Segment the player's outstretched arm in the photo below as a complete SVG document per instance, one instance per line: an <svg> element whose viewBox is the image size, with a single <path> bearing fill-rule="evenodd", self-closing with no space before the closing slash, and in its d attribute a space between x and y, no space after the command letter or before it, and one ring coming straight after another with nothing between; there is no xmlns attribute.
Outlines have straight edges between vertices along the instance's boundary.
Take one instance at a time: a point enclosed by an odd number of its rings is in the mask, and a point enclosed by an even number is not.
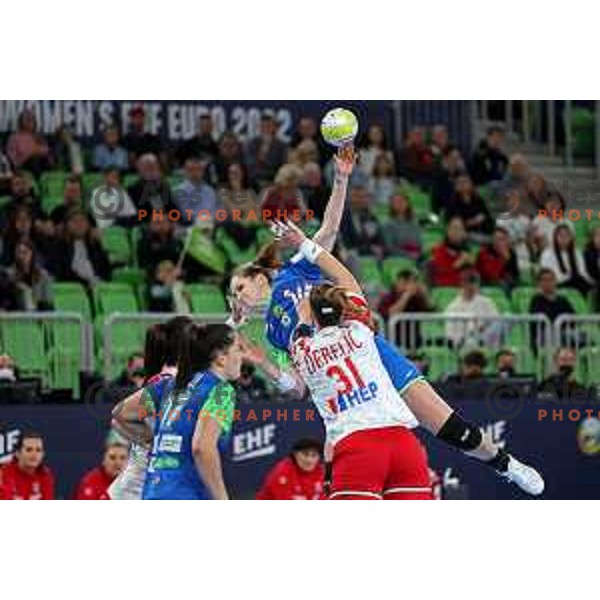
<svg viewBox="0 0 600 600"><path fill-rule="evenodd" d="M356 157L352 146L348 146L340 149L334 158L335 172L333 189L325 210L321 227L313 237L313 240L325 249L331 251L334 247L343 214L348 185L349 178L352 172L356 161Z"/></svg>

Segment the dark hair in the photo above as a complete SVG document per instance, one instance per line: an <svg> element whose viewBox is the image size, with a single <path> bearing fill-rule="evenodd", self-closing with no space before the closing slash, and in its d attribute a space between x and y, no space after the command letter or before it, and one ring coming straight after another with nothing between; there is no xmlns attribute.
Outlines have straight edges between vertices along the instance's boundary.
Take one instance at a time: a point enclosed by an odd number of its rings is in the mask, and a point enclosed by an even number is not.
<svg viewBox="0 0 600 600"><path fill-rule="evenodd" d="M486 367L487 363L486 357L481 351L477 350L473 350L464 355L462 361L463 365L474 366L478 366L482 369Z"/></svg>
<svg viewBox="0 0 600 600"><path fill-rule="evenodd" d="M155 324L148 328L146 332L144 352L144 370L146 379L160 373L165 362L166 357L168 340L167 332L165 324Z"/></svg>
<svg viewBox="0 0 600 600"><path fill-rule="evenodd" d="M578 275L578 270L576 261L574 236L570 228L565 224L560 224L555 228L553 236L553 250L557 260L561 273L566 273L567 269L564 263L561 251L558 246L558 235L561 230L567 230L571 236L571 241L567 249L568 259L571 270L571 275L574 277Z"/></svg>
<svg viewBox="0 0 600 600"><path fill-rule="evenodd" d="M323 446L322 442L315 438L301 438L295 442L291 450L292 455L297 452L308 450L313 450L317 451L321 456L323 452Z"/></svg>
<svg viewBox="0 0 600 600"><path fill-rule="evenodd" d="M26 439L40 439L43 443L44 438L43 438L42 434L34 430L25 430L19 434L16 444L15 448L16 452L21 450Z"/></svg>
<svg viewBox="0 0 600 600"><path fill-rule="evenodd" d="M192 322L185 329L180 347L180 353L177 365L178 370L175 382L175 390L179 391L184 389L191 380L195 373L207 370L213 361L220 353L226 351L235 341L235 331L226 324L212 324L202 325Z"/></svg>
<svg viewBox="0 0 600 600"><path fill-rule="evenodd" d="M320 327L334 326L339 325L343 318L351 316L364 316L368 315L368 309L355 304L349 299L345 288L328 283L323 283L312 288L310 292L309 299L311 310L316 321ZM370 326L374 327L373 322Z"/></svg>
<svg viewBox="0 0 600 600"><path fill-rule="evenodd" d="M26 238L21 238L16 243L14 247L14 258L15 270L17 271L17 275L28 285L32 285L38 281L41 276L41 271L36 260L36 251L34 246L30 239ZM31 253L31 261L28 271L23 271L17 261L17 249L19 245L23 245L29 249Z"/></svg>
<svg viewBox="0 0 600 600"><path fill-rule="evenodd" d="M167 344L165 352L164 363L169 366L177 366L181 343L184 337L187 327L194 322L190 317L184 316L176 316L165 323L164 325L167 337Z"/></svg>
<svg viewBox="0 0 600 600"><path fill-rule="evenodd" d="M234 271L234 275L253 278L260 274L265 276L270 283L272 281L273 271L281 267L282 263L279 257L279 244L277 240L273 240L261 248L256 258L253 262L242 265Z"/></svg>
<svg viewBox="0 0 600 600"><path fill-rule="evenodd" d="M416 277L416 276L415 272L411 269L402 269L397 273L396 277L397 281L399 279L410 279Z"/></svg>
<svg viewBox="0 0 600 600"><path fill-rule="evenodd" d="M403 197L406 201L406 209L404 215L405 220L410 221L414 220L414 213L413 209L412 204L409 197L404 192L394 193L390 199L389 214L391 218L395 217L397 213L395 213L392 206L392 202L393 198L399 196Z"/></svg>
<svg viewBox="0 0 600 600"><path fill-rule="evenodd" d="M496 353L495 358L496 362L501 356L509 355L515 357L516 355L514 351L513 351L509 348L503 348Z"/></svg>
<svg viewBox="0 0 600 600"><path fill-rule="evenodd" d="M505 133L505 130L503 126L496 124L488 127L486 132L487 136L498 133L503 134Z"/></svg>
<svg viewBox="0 0 600 600"><path fill-rule="evenodd" d="M552 275L556 279L556 275L552 269L546 268L542 268L538 271L537 275L536 280L539 283L544 275Z"/></svg>

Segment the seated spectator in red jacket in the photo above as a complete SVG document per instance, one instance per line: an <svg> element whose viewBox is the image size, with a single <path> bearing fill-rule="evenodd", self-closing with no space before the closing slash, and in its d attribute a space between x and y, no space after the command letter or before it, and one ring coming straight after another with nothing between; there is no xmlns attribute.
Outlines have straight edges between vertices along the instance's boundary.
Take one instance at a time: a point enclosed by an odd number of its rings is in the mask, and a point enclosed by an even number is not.
<svg viewBox="0 0 600 600"><path fill-rule="evenodd" d="M128 447L121 443L111 443L106 446L103 458L102 464L85 474L78 485L74 499L79 500L95 500L108 499L107 489L114 480L121 472L125 466L128 456Z"/></svg>
<svg viewBox="0 0 600 600"><path fill-rule="evenodd" d="M461 282L461 275L460 270L465 267L472 266L475 262L473 256L468 253L467 238L467 234L462 219L455 217L449 221L444 242L433 248L430 269L431 281L434 286L458 286Z"/></svg>
<svg viewBox="0 0 600 600"><path fill-rule="evenodd" d="M496 227L491 244L481 247L480 251L477 258L476 268L480 275L483 285L489 284L493 285L498 284L510 287L515 286L519 280L519 268L516 254L511 245L511 240L508 232L501 227Z"/></svg>
<svg viewBox="0 0 600 600"><path fill-rule="evenodd" d="M322 453L322 445L318 440L310 439L300 439L294 446L290 455L277 463L267 475L263 484L255 497L260 500L316 500L321 498L323 492L324 474L324 468L320 461Z"/></svg>
<svg viewBox="0 0 600 600"><path fill-rule="evenodd" d="M54 500L54 477L50 469L43 464L45 454L43 437L39 433L28 431L21 434L17 443L14 460L0 469L0 499L13 500Z"/></svg>

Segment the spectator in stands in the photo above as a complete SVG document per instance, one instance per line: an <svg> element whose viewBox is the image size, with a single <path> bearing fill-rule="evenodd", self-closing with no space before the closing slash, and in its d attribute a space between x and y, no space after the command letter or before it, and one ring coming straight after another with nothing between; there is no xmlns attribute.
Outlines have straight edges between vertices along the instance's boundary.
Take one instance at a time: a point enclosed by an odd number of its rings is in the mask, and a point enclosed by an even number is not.
<svg viewBox="0 0 600 600"><path fill-rule="evenodd" d="M18 379L18 370L15 363L14 359L10 355L6 354L0 354L0 381L5 382L16 382Z"/></svg>
<svg viewBox="0 0 600 600"><path fill-rule="evenodd" d="M183 281L181 278L181 269L177 267L174 263L168 260L163 260L156 267L154 275L149 287L149 310L155 312L176 312L179 314L188 314L191 312L190 307L190 298L185 289Z"/></svg>
<svg viewBox="0 0 600 600"><path fill-rule="evenodd" d="M564 218L565 199L558 193L553 193L545 197L544 204L544 208L537 211L532 223L532 241L538 253L540 253L545 249L552 246L556 228L560 225L565 225L574 231L573 222Z"/></svg>
<svg viewBox="0 0 600 600"><path fill-rule="evenodd" d="M36 219L44 217L39 198L38 198L33 188L33 183L29 174L22 171L15 171L10 183L11 194L11 198L4 210L8 213L17 206L27 206L32 212L33 215Z"/></svg>
<svg viewBox="0 0 600 600"><path fill-rule="evenodd" d="M222 224L225 228L236 240L241 247L247 247L256 240L256 227L244 227L243 222L251 209L257 214L260 207L255 191L249 187L245 169L241 163L232 163L228 168L226 183L219 189L218 202L227 211L228 219ZM233 210L241 211L241 223L233 220Z"/></svg>
<svg viewBox="0 0 600 600"><path fill-rule="evenodd" d="M500 180L495 180L489 183L489 189L492 194L504 194L515 191L522 195L524 201L522 206L528 205L527 198L527 189L526 185L530 174L530 167L525 157L521 154L517 153L510 156L508 164L508 168L504 177ZM529 206L526 214L532 214L531 206Z"/></svg>
<svg viewBox="0 0 600 600"><path fill-rule="evenodd" d="M51 141L51 154L53 161L53 168L71 173L77 175L83 174L85 170L84 159L84 151L80 142L78 141L70 128L63 123L56 131Z"/></svg>
<svg viewBox="0 0 600 600"><path fill-rule="evenodd" d="M479 350L472 350L465 354L461 360L460 369L460 378L464 381L471 381L481 379L484 377L484 372L487 365L487 360L484 354Z"/></svg>
<svg viewBox="0 0 600 600"><path fill-rule="evenodd" d="M305 212L305 206L300 188L300 184L302 176L302 172L297 166L290 164L284 164L277 172L274 182L274 186L267 189L264 194L261 206L262 210L271 210L274 216L278 210L287 211L288 217L292 211L300 210L302 214Z"/></svg>
<svg viewBox="0 0 600 600"><path fill-rule="evenodd" d="M0 313L4 311L13 311L18 310L18 291L15 282L9 275L4 267L0 267Z"/></svg>
<svg viewBox="0 0 600 600"><path fill-rule="evenodd" d="M90 219L86 213L81 210L75 209L67 215L61 238L60 246L57 250L55 273L60 281L77 281L91 288L100 281L108 281L111 276L111 266L107 255L97 237L96 232L92 230Z"/></svg>
<svg viewBox="0 0 600 600"><path fill-rule="evenodd" d="M294 148L289 150L287 163L296 165L301 169L303 169L304 165L308 163L318 163L319 157L318 147L315 141L308 139L301 142Z"/></svg>
<svg viewBox="0 0 600 600"><path fill-rule="evenodd" d="M74 500L102 500L109 499L108 493L108 489L112 483L125 467L128 456L128 447L122 443L117 442L113 442L106 445L101 465L91 470L85 474L79 483L76 490Z"/></svg>
<svg viewBox="0 0 600 600"><path fill-rule="evenodd" d="M432 305L426 288L417 278L416 274L409 270L402 270L398 274L391 290L382 296L377 310L386 321L392 316L405 313L421 313L431 311ZM408 348L415 348L421 345L420 327L418 322L401 322L396 325L396 339L401 346Z"/></svg>
<svg viewBox="0 0 600 600"><path fill-rule="evenodd" d="M519 271L522 272L529 270L532 264L534 251L532 237L533 233L531 216L526 211L522 205L520 193L516 190L506 190L498 199L500 212L506 214L507 218L502 219L502 227L507 231L510 240L510 244L516 255Z"/></svg>
<svg viewBox="0 0 600 600"><path fill-rule="evenodd" d="M13 500L54 500L54 477L51 470L44 463L45 452L43 436L35 431L25 431L19 436L14 457L11 462L0 468L0 499Z"/></svg>
<svg viewBox="0 0 600 600"><path fill-rule="evenodd" d="M557 286L557 277L553 270L547 268L543 268L538 272L537 279L538 291L531 299L528 312L532 314L543 314L553 323L559 316L567 314L575 315L575 310L569 301L566 297L556 292Z"/></svg>
<svg viewBox="0 0 600 600"><path fill-rule="evenodd" d="M303 197L306 204L307 208L314 212L315 218L321 221L330 196L330 191L324 182L321 168L317 162L309 162L303 166L300 188Z"/></svg>
<svg viewBox="0 0 600 600"><path fill-rule="evenodd" d="M152 219L148 224L144 226L138 243L137 253L139 266L147 270L151 277L155 272L158 264L164 261L169 261L174 264L178 264L182 248L181 242L176 239L175 232L175 227L173 222L166 218L161 219Z"/></svg>
<svg viewBox="0 0 600 600"><path fill-rule="evenodd" d="M181 218L179 222L182 225L190 225L199 220L212 224L216 219L215 213L220 206L215 190L205 182L204 178L206 166L206 161L198 156L188 156L184 162L185 180L173 190L173 201L175 205L181 212Z"/></svg>
<svg viewBox="0 0 600 600"><path fill-rule="evenodd" d="M444 157L448 155L454 148L449 139L448 128L444 125L438 124L431 128L431 139L430 150L435 162L436 166L440 165Z"/></svg>
<svg viewBox="0 0 600 600"><path fill-rule="evenodd" d="M176 162L178 166L184 166L189 158L202 158L206 161L213 161L219 152L219 147L213 136L213 121L210 114L204 114L199 117L197 131L191 138L183 141L175 151Z"/></svg>
<svg viewBox="0 0 600 600"><path fill-rule="evenodd" d="M16 245L21 239L30 239L34 236L33 225L33 219L30 207L23 205L16 205L9 212L7 224L0 238L0 247L2 259L2 264L9 265L14 262Z"/></svg>
<svg viewBox="0 0 600 600"><path fill-rule="evenodd" d="M408 197L402 193L396 193L390 199L389 204L390 210L389 219L384 224L382 228L382 238L386 255L391 256L404 256L415 259L419 258L422 253L422 233L418 222L413 212L412 206Z"/></svg>
<svg viewBox="0 0 600 600"><path fill-rule="evenodd" d="M359 161L360 169L365 175L369 177L373 175L377 159L381 156L387 157L389 163L394 167L394 157L387 140L383 127L374 123L368 129L366 135L359 145Z"/></svg>
<svg viewBox="0 0 600 600"><path fill-rule="evenodd" d="M37 122L34 114L30 109L25 109L20 115L18 120L17 131L9 137L6 148L8 156L15 168L29 171L37 177L45 170L50 167L50 156L49 147L47 142L42 135L37 132Z"/></svg>
<svg viewBox="0 0 600 600"><path fill-rule="evenodd" d="M129 159L127 151L124 147L120 145L120 134L117 125L110 125L106 127L103 136L103 142L97 145L94 150L93 164L94 170L102 171L108 168L114 168L120 171L126 171L129 167Z"/></svg>
<svg viewBox="0 0 600 600"><path fill-rule="evenodd" d="M454 193L455 189L455 181L458 176L465 173L465 165L464 160L458 149L454 148L447 153L440 156L432 178L432 211L437 214L445 212Z"/></svg>
<svg viewBox="0 0 600 600"><path fill-rule="evenodd" d="M141 388L144 384L145 379L144 356L140 353L132 353L127 359L126 367L119 376L112 383L113 386L123 389L123 396L126 390L129 393Z"/></svg>
<svg viewBox="0 0 600 600"><path fill-rule="evenodd" d="M314 118L306 116L299 119L297 127L290 146L295 149L304 141L311 141L316 145L317 153L316 162L321 166L323 166L327 155L331 153L328 149L321 135L319 135L317 123Z"/></svg>
<svg viewBox="0 0 600 600"><path fill-rule="evenodd" d="M89 211L94 218L99 229L105 229L114 225L126 227L133 227L139 225L136 208L127 191L122 187L120 174L119 170L113 167L109 167L104 170L102 183L91 191L89 203Z"/></svg>
<svg viewBox="0 0 600 600"><path fill-rule="evenodd" d="M63 195L63 202L51 211L50 218L59 232L63 224L66 216L71 211L76 210L83 210L83 188L81 179L75 175L71 175L66 180Z"/></svg>
<svg viewBox="0 0 600 600"><path fill-rule="evenodd" d="M322 445L317 439L299 439L294 445L289 456L281 460L270 470L256 496L257 500L317 500L322 497L324 481L324 469L321 463Z"/></svg>
<svg viewBox="0 0 600 600"><path fill-rule="evenodd" d="M448 220L455 217L460 217L463 221L468 233L475 237L489 236L493 232L494 222L483 199L477 192L474 187L472 180L468 175L459 175L455 181L455 192L448 204L446 211L446 217Z"/></svg>
<svg viewBox="0 0 600 600"><path fill-rule="evenodd" d="M466 267L475 265L475 259L472 255L468 253L467 236L462 219L457 217L449 220L446 231L446 236L444 242L433 248L430 266L431 283L436 286L458 286L461 281L460 270Z"/></svg>
<svg viewBox="0 0 600 600"><path fill-rule="evenodd" d="M171 190L168 182L163 178L159 161L156 155L148 153L141 155L137 162L137 168L139 179L128 188L128 192L133 202L137 209L143 209L147 211L147 216L144 220L151 220L153 217L153 211L162 211L165 216L173 207Z"/></svg>
<svg viewBox="0 0 600 600"><path fill-rule="evenodd" d="M498 351L495 358L496 376L501 379L509 379L514 377L517 375L516 362L516 355L511 349L503 349Z"/></svg>
<svg viewBox="0 0 600 600"><path fill-rule="evenodd" d="M562 347L557 349L554 356L555 372L546 379L542 381L539 387L538 392L542 394L550 394L554 397L561 399L577 397L581 399L590 393L588 389L576 380L575 375L575 370L577 358L575 350L568 347Z"/></svg>
<svg viewBox="0 0 600 600"><path fill-rule="evenodd" d="M498 126L491 126L487 132L486 138L480 142L471 159L470 172L473 179L476 185L481 185L493 181L501 180L505 175L508 164L508 159L502 148L504 137L504 129Z"/></svg>
<svg viewBox="0 0 600 600"><path fill-rule="evenodd" d="M343 225L342 235L345 243L348 247L354 250L360 255L371 255L381 259L384 254L383 237L380 224L370 208L371 200L366 187L355 185L350 190L350 217Z"/></svg>
<svg viewBox="0 0 600 600"><path fill-rule="evenodd" d="M397 186L397 182L395 176L394 164L388 154L380 154L376 159L368 185L369 192L376 204L383 205L387 204L394 193Z"/></svg>
<svg viewBox="0 0 600 600"><path fill-rule="evenodd" d="M166 165L166 159L164 155L163 146L159 137L145 131L145 111L143 106L135 106L129 112L129 126L127 134L123 138L123 145L127 151L129 156L129 167L133 170L136 166L140 157L146 154L151 154L160 159L163 166Z"/></svg>
<svg viewBox="0 0 600 600"><path fill-rule="evenodd" d="M250 180L253 185L261 186L273 181L280 167L285 163L287 155L287 148L285 144L277 138L277 123L273 115L268 112L264 112L261 118L259 135L251 140L248 144L245 153L247 167Z"/></svg>
<svg viewBox="0 0 600 600"><path fill-rule="evenodd" d="M476 268L484 285L500 285L507 290L518 284L519 280L519 268L516 254L511 245L509 234L504 228L497 226L493 233L492 243L481 247L477 259Z"/></svg>
<svg viewBox="0 0 600 600"><path fill-rule="evenodd" d="M588 273L593 281L598 285L600 284L600 227L596 227L590 231L589 239L584 252L585 265Z"/></svg>
<svg viewBox="0 0 600 600"><path fill-rule="evenodd" d="M13 168L9 159L7 155L3 151L1 146L0 149L0 196L9 195L11 188L10 183L13 176Z"/></svg>
<svg viewBox="0 0 600 600"><path fill-rule="evenodd" d="M540 209L545 209L545 200L551 193L548 185L544 177L539 173L531 173L526 181L525 189L527 205L532 210L532 214L534 214Z"/></svg>
<svg viewBox="0 0 600 600"><path fill-rule="evenodd" d="M543 252L540 259L540 267L552 270L556 276L559 285L563 287L571 287L579 290L585 296L591 289L593 282L587 271L581 251L575 247L575 237L571 228L564 223L555 228L552 246L546 248Z"/></svg>
<svg viewBox="0 0 600 600"><path fill-rule="evenodd" d="M37 264L34 247L30 239L22 239L16 244L14 264L8 270L8 275L15 283L18 293L18 309L22 311L53 310L51 280L46 270Z"/></svg>
<svg viewBox="0 0 600 600"><path fill-rule="evenodd" d="M399 167L399 174L412 182L422 185L428 185L432 179L434 168L434 158L429 147L426 142L424 129L420 127L416 127L409 132L406 138L404 146L400 152Z"/></svg>
<svg viewBox="0 0 600 600"><path fill-rule="evenodd" d="M235 383L236 394L238 402L248 402L265 400L268 396L266 383L263 378L256 374L256 370L254 365L245 363L242 365L240 378Z"/></svg>
<svg viewBox="0 0 600 600"><path fill-rule="evenodd" d="M488 319L499 316L498 308L492 299L485 296L480 292L480 278L475 270L465 266L461 272L461 289L457 296L444 310L444 314L450 316L467 316L471 319L457 321L449 320L446 325L446 336L455 348L473 344L489 344L497 340L499 336L499 328L497 323Z"/></svg>
<svg viewBox="0 0 600 600"><path fill-rule="evenodd" d="M219 151L217 156L214 162L219 183L227 181L228 171L229 166L233 164L244 164L244 159L242 146L236 135L231 131L225 131L221 137L218 145Z"/></svg>

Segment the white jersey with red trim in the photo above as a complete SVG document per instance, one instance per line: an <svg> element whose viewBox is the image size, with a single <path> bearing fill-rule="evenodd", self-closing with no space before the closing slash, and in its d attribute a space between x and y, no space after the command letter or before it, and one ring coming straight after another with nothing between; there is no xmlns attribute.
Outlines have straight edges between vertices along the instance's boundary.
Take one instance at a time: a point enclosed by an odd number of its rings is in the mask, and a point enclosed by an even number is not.
<svg viewBox="0 0 600 600"><path fill-rule="evenodd" d="M291 353L295 367L306 383L326 427L328 442L334 444L355 431L399 425L412 429L418 425L416 418L397 392L380 358L372 330L359 321L352 320L338 326L322 328L312 336L301 337L292 344Z"/></svg>

